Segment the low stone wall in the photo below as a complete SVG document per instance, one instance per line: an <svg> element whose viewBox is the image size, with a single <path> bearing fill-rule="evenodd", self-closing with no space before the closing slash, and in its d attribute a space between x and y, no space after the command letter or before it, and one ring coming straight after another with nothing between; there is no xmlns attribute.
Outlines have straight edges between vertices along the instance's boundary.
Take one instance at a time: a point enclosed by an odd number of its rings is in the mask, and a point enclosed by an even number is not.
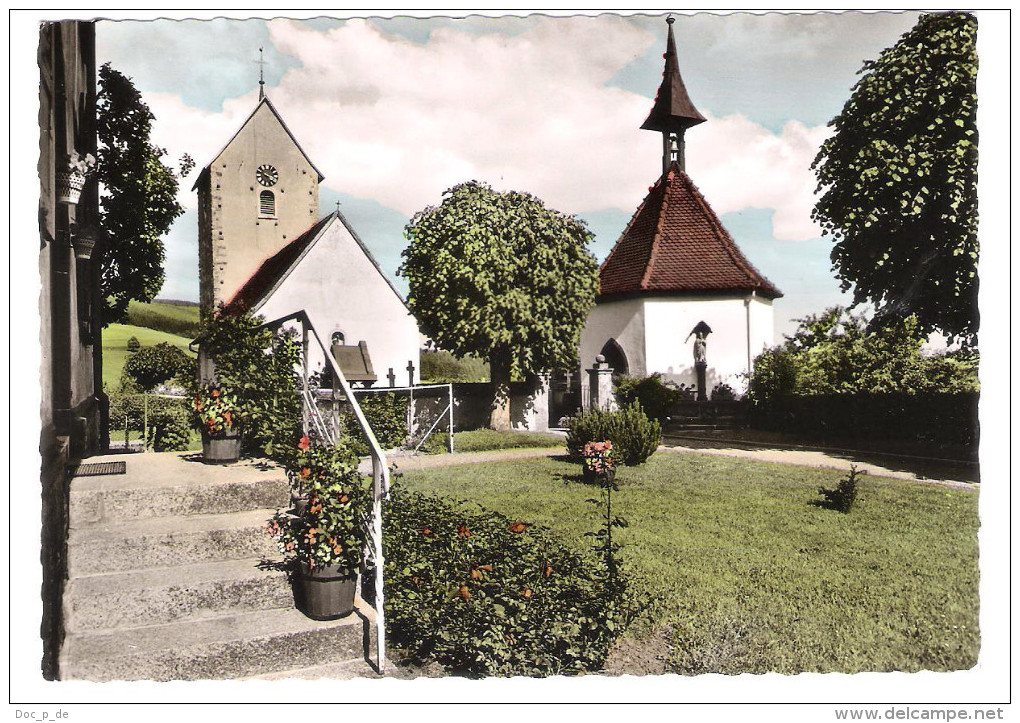
<svg viewBox="0 0 1020 723"><path fill-rule="evenodd" d="M527 382L512 382L510 390L510 405L511 427L516 431L544 432L549 430L549 405L548 383L537 378ZM468 430L484 428L489 426L491 414L492 388L491 383L454 383L454 423L457 430Z"/></svg>

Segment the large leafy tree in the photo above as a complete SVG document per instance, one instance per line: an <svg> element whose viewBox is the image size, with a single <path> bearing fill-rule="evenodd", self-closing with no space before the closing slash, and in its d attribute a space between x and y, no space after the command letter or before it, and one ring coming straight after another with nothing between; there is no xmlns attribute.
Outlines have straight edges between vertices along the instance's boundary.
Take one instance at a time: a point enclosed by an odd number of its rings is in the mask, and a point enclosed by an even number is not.
<svg viewBox="0 0 1020 723"><path fill-rule="evenodd" d="M812 215L835 241L830 259L844 291L853 287L854 303L871 302L876 307L873 328L915 315L922 333L937 330L968 343L975 342L978 325L977 292L977 237L976 18L964 13L927 14L893 46L883 51L877 61L867 61L843 111L830 123L835 131L822 147L813 164L822 193Z"/></svg>
<svg viewBox="0 0 1020 723"><path fill-rule="evenodd" d="M166 152L149 141L154 116L129 78L106 64L100 67L97 100L98 178L101 185L100 222L108 240L101 264L101 292L104 302L103 325L124 320L130 300L151 301L162 287L164 280L164 246L162 238L184 210L176 199L178 188L178 174L161 161ZM182 159L180 173L186 176L195 164L186 154Z"/></svg>
<svg viewBox="0 0 1020 723"><path fill-rule="evenodd" d="M426 332L438 346L459 356L473 354L489 362L494 391L491 425L496 429L509 429L509 385L512 378L570 366L576 361L579 336L598 289L597 263L585 245L593 238L582 221L546 207L540 199L523 192L496 192L487 185L473 180L446 191L442 205L417 212L405 229L410 245L402 252L403 262L398 272L409 280L408 304Z"/></svg>

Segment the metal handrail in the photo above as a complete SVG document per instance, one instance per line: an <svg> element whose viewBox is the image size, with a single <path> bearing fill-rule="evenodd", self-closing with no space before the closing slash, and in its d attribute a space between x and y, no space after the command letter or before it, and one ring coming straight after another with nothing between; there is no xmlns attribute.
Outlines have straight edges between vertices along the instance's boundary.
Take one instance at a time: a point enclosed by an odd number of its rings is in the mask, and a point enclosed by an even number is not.
<svg viewBox="0 0 1020 723"><path fill-rule="evenodd" d="M375 600L377 639L377 667L380 674L384 673L386 660L383 576L382 523L382 501L389 494L390 474L385 455L344 374L322 340L305 311L301 310L269 322L264 323L262 327L277 328L289 321L300 321L306 345L308 332L314 337L340 386L350 402L359 425L369 444L372 460L373 490L372 533L374 545L375 575ZM302 349L305 355L307 360L307 349Z"/></svg>

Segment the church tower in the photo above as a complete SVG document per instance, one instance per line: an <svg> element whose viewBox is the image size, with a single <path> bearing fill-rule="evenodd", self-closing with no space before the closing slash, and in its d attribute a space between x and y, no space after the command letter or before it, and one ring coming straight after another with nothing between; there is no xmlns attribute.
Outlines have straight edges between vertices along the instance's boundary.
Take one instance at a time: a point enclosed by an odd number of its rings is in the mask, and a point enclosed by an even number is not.
<svg viewBox="0 0 1020 723"><path fill-rule="evenodd" d="M260 79L260 99L254 110L227 144L201 172L192 190L198 190L200 302L203 315L213 311L218 304L229 301L266 258L273 255L317 222L319 206L318 185L324 178L302 149L263 90Z"/></svg>

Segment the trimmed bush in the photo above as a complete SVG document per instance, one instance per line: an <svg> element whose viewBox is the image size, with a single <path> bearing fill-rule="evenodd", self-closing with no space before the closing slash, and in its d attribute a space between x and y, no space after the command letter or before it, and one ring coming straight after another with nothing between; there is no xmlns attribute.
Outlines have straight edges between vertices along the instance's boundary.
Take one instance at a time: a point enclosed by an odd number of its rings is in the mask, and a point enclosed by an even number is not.
<svg viewBox="0 0 1020 723"><path fill-rule="evenodd" d="M712 401L731 401L736 399L737 395L734 389L729 384L719 383L712 389L710 397Z"/></svg>
<svg viewBox="0 0 1020 723"><path fill-rule="evenodd" d="M572 418L569 423L567 439L568 458L572 461L581 462L585 443L611 440L618 454L618 458L623 464L632 466L645 462L656 450L661 441L661 428L658 420L649 420L638 402L634 402L615 412L610 412L599 409L591 409Z"/></svg>
<svg viewBox="0 0 1020 723"><path fill-rule="evenodd" d="M132 353L139 351L141 344L136 336L131 336L126 343L126 348L127 352Z"/></svg>
<svg viewBox="0 0 1020 723"><path fill-rule="evenodd" d="M857 471L856 465L851 465L849 475L839 481L836 488L830 490L824 487L819 488L818 493L826 498L824 502L817 502L818 506L839 511L845 514L849 514L854 506L859 490L860 482L859 478L863 473Z"/></svg>
<svg viewBox="0 0 1020 723"><path fill-rule="evenodd" d="M164 405L149 413L147 445L156 452L179 451L187 450L190 442L190 433L191 429L189 413L180 402L173 405Z"/></svg>
<svg viewBox="0 0 1020 723"><path fill-rule="evenodd" d="M453 673L474 677L491 676L575 674L600 670L613 643L633 616L633 609L624 596L624 585L608 585L609 575L600 559L571 552L552 539L547 530L488 511L469 513L443 498L406 491L396 486L387 504L383 531L386 591L386 618L389 640L420 662L436 661Z"/></svg>
<svg viewBox="0 0 1020 723"><path fill-rule="evenodd" d="M124 374L136 382L143 390L150 390L157 386L173 379L190 381L195 376L196 360L177 347L165 342L161 342L153 346L142 347L128 358L124 365Z"/></svg>

